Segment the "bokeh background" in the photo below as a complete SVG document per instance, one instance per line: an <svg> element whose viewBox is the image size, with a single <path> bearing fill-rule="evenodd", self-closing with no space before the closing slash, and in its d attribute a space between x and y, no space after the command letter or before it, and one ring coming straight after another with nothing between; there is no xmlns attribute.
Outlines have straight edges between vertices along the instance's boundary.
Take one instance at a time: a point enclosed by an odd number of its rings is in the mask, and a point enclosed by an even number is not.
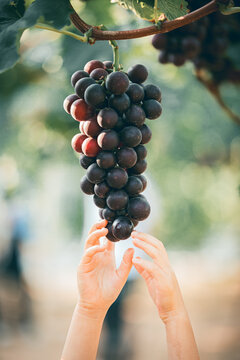
<svg viewBox="0 0 240 360"><path fill-rule="evenodd" d="M93 221L91 198L85 199L79 189L79 182L83 172L70 145L71 138L78 130L78 125L62 108L63 99L73 91L69 81L71 74L92 59L108 60L112 58L111 48L107 42L97 42L94 46L82 44L76 40L51 32L31 29L24 32L21 44L21 63L0 76L0 283L0 360L59 359L76 299L76 267L81 257L81 250L87 226ZM190 62L178 69L172 65L160 65L157 61L157 51L152 48L150 38L120 41L121 62L125 69L136 63L142 63L149 68L149 82L160 85L163 96L163 115L159 120L149 122L153 133L152 141L148 145L148 164L147 175L152 185L148 192L154 211L146 229L164 242L181 286L186 304L190 314L202 360L212 360L239 359L240 347L240 287L239 236L240 230L239 211L240 128L229 119L201 84L196 80ZM142 280L133 276L112 315L116 319L104 326L99 352L98 359L118 359L154 360L166 358L165 333ZM91 0L88 5L76 3L87 22L125 29L134 28L143 24L127 12L116 5L110 7L108 0L101 1ZM239 89L232 85L224 85L221 89L225 101L236 113L240 114Z"/></svg>

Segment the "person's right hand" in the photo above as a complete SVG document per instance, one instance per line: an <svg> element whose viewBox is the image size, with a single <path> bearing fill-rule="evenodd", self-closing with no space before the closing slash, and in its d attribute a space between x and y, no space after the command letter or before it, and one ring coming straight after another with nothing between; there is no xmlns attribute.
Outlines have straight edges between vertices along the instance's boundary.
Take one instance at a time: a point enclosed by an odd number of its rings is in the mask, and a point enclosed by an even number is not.
<svg viewBox="0 0 240 360"><path fill-rule="evenodd" d="M185 314L185 309L180 289L175 275L171 267L166 250L162 242L150 235L135 231L132 234L132 236L134 245L142 250L151 257L153 261L146 260L136 256L132 261L134 266L136 269L146 282L149 292L158 310L160 317L165 324L171 318L179 315L181 316Z"/></svg>

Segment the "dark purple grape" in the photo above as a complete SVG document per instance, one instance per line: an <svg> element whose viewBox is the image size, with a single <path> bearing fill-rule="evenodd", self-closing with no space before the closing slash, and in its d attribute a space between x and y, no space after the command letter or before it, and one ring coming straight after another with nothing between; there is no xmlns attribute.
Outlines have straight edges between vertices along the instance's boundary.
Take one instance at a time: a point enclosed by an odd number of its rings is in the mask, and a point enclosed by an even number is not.
<svg viewBox="0 0 240 360"><path fill-rule="evenodd" d="M136 220L140 221L144 220L149 216L150 212L150 206L145 197L141 195L138 196L133 198L132 197L129 201L128 208L128 213L130 217Z"/></svg>
<svg viewBox="0 0 240 360"><path fill-rule="evenodd" d="M90 77L94 79L95 80L101 80L105 78L108 74L108 73L105 69L99 68L94 69L90 74Z"/></svg>
<svg viewBox="0 0 240 360"><path fill-rule="evenodd" d="M65 99L63 103L63 107L66 112L70 114L71 106L74 101L79 99L79 97L75 94L70 94L72 95L68 95Z"/></svg>
<svg viewBox="0 0 240 360"><path fill-rule="evenodd" d="M142 181L143 186L143 190L141 191L144 191L146 189L147 185L147 181L146 177L141 174L141 175L136 176Z"/></svg>
<svg viewBox="0 0 240 360"><path fill-rule="evenodd" d="M106 182L104 180L103 182L96 184L95 184L94 188L94 192L97 196L101 198L105 198L110 190L110 188Z"/></svg>
<svg viewBox="0 0 240 360"><path fill-rule="evenodd" d="M145 146L141 144L136 147L134 149L137 155L137 160L142 160L146 158L147 154L147 150Z"/></svg>
<svg viewBox="0 0 240 360"><path fill-rule="evenodd" d="M127 193L123 190L112 190L109 194L107 198L107 205L110 209L115 210L120 210L125 208L128 203L128 197Z"/></svg>
<svg viewBox="0 0 240 360"><path fill-rule="evenodd" d="M145 66L140 64L136 64L128 69L128 76L131 81L135 83L142 83L146 80L148 76L148 72L146 67Z"/></svg>
<svg viewBox="0 0 240 360"><path fill-rule="evenodd" d="M89 195L93 195L94 193L94 184L90 182L86 176L85 176L81 179L80 186L81 190L86 194Z"/></svg>
<svg viewBox="0 0 240 360"><path fill-rule="evenodd" d="M99 146L104 150L112 150L116 149L119 143L119 137L116 131L112 130L103 130L98 136L97 141Z"/></svg>
<svg viewBox="0 0 240 360"><path fill-rule="evenodd" d="M132 103L139 103L143 100L144 96L144 91L142 86L136 83L131 83L133 84L130 84L128 89L127 92L126 92L130 99Z"/></svg>
<svg viewBox="0 0 240 360"><path fill-rule="evenodd" d="M137 195L143 191L143 185L141 180L136 176L129 176L128 181L124 189L125 189L129 196L133 196Z"/></svg>
<svg viewBox="0 0 240 360"><path fill-rule="evenodd" d="M165 64L169 63L169 55L167 51L164 51L160 52L160 53L158 57L158 61L162 64Z"/></svg>
<svg viewBox="0 0 240 360"><path fill-rule="evenodd" d="M88 86L84 94L84 99L88 105L94 106L98 108L104 103L105 99L105 94L104 90L102 86L98 84L93 84L89 86Z"/></svg>
<svg viewBox="0 0 240 360"><path fill-rule="evenodd" d="M125 94L119 95L111 95L109 99L109 106L115 109L120 115L124 113L130 106L130 100L127 94L123 93Z"/></svg>
<svg viewBox="0 0 240 360"><path fill-rule="evenodd" d="M116 213L116 217L123 216L127 216L127 209L121 209L123 210L119 210L114 213Z"/></svg>
<svg viewBox="0 0 240 360"><path fill-rule="evenodd" d="M159 87L152 84L149 84L144 86L144 96L145 100L151 99L158 100L156 101L161 102L161 98L162 98L160 89Z"/></svg>
<svg viewBox="0 0 240 360"><path fill-rule="evenodd" d="M184 53L188 59L192 59L197 56L200 53L201 49L201 44L199 40L196 37L192 36L187 36L189 37L184 37L182 41L182 48Z"/></svg>
<svg viewBox="0 0 240 360"><path fill-rule="evenodd" d="M102 214L103 218L107 220L108 221L113 222L116 217L116 213L114 211L107 207L105 207L102 212Z"/></svg>
<svg viewBox="0 0 240 360"><path fill-rule="evenodd" d="M111 61L104 61L103 63L106 69L113 69L113 62Z"/></svg>
<svg viewBox="0 0 240 360"><path fill-rule="evenodd" d="M117 162L119 166L125 169L131 168L132 167L136 164L137 160L137 155L134 149L129 147L124 147L120 149L119 149L116 154L117 158Z"/></svg>
<svg viewBox="0 0 240 360"><path fill-rule="evenodd" d="M118 115L116 111L114 109L110 108L104 108L98 113L97 117L97 121L100 126L105 129L110 129L115 127L118 121Z"/></svg>
<svg viewBox="0 0 240 360"><path fill-rule="evenodd" d="M106 200L103 198L101 198L96 195L94 195L93 199L96 206L103 209L104 207L105 209L106 204Z"/></svg>
<svg viewBox="0 0 240 360"><path fill-rule="evenodd" d="M163 34L155 34L152 39L152 44L155 49L160 50L164 50L166 48L167 42L167 36Z"/></svg>
<svg viewBox="0 0 240 360"><path fill-rule="evenodd" d="M79 70L75 72L74 72L71 78L71 83L73 87L74 87L78 80L82 79L83 78L89 77L89 74L83 70Z"/></svg>
<svg viewBox="0 0 240 360"><path fill-rule="evenodd" d="M140 129L140 130L142 137L141 144L145 144L149 142L151 140L152 134L151 130L148 126L144 124Z"/></svg>
<svg viewBox="0 0 240 360"><path fill-rule="evenodd" d="M118 132L122 130L124 128L125 124L125 123L122 117L120 117L119 115L118 120L114 128L114 130Z"/></svg>
<svg viewBox="0 0 240 360"><path fill-rule="evenodd" d="M96 159L95 157L89 157L85 155L81 154L80 157L79 161L81 166L85 169L87 169L91 164L95 163Z"/></svg>
<svg viewBox="0 0 240 360"><path fill-rule="evenodd" d="M129 80L126 74L122 72L118 71L114 72L113 72L109 75L108 76L106 80L106 87L109 92L115 95L120 95L124 93L128 88L129 84Z"/></svg>
<svg viewBox="0 0 240 360"><path fill-rule="evenodd" d="M152 100L147 100L143 102L143 108L145 112L147 118L152 120L157 118L161 115L162 111L162 108L159 102L155 100L151 99Z"/></svg>
<svg viewBox="0 0 240 360"><path fill-rule="evenodd" d="M132 174L137 175L142 173L146 170L147 166L147 163L145 159L141 160L137 161L137 162L130 170L129 168L129 173Z"/></svg>
<svg viewBox="0 0 240 360"><path fill-rule="evenodd" d="M98 166L96 163L93 163L93 164L89 166L87 170L86 175L89 181L95 184L99 183L103 181L106 175L106 171Z"/></svg>
<svg viewBox="0 0 240 360"><path fill-rule="evenodd" d="M115 189L119 189L123 188L126 184L128 180L128 176L127 171L120 167L116 167L108 171L106 179L109 186Z"/></svg>
<svg viewBox="0 0 240 360"><path fill-rule="evenodd" d="M84 98L84 94L86 90L90 85L95 84L96 84L95 80L89 77L85 77L77 81L77 83L75 85L75 91L77 95L81 98Z"/></svg>
<svg viewBox="0 0 240 360"><path fill-rule="evenodd" d="M103 209L99 209L99 215L101 219L104 219L103 214Z"/></svg>
<svg viewBox="0 0 240 360"><path fill-rule="evenodd" d="M100 168L106 169L113 168L116 164L116 158L114 154L110 151L101 151L97 156L96 160L97 164Z"/></svg>
<svg viewBox="0 0 240 360"><path fill-rule="evenodd" d="M174 54L172 58L172 63L176 66L182 66L184 65L186 61L186 57L182 54Z"/></svg>
<svg viewBox="0 0 240 360"><path fill-rule="evenodd" d="M140 130L137 127L133 126L128 126L122 129L120 133L120 139L124 144L125 145L131 147L135 147L141 143L142 139L142 134Z"/></svg>
<svg viewBox="0 0 240 360"><path fill-rule="evenodd" d="M132 221L134 228L138 225L139 221L131 218L129 219Z"/></svg>
<svg viewBox="0 0 240 360"><path fill-rule="evenodd" d="M112 225L112 232L115 237L120 240L123 240L129 238L133 230L133 224L129 218L127 217L123 217L123 216L114 220L113 224Z"/></svg>
<svg viewBox="0 0 240 360"><path fill-rule="evenodd" d="M130 107L126 112L126 120L130 125L134 125L138 127L140 127L144 124L146 116L144 111L141 106L139 106L134 104L130 106Z"/></svg>
<svg viewBox="0 0 240 360"><path fill-rule="evenodd" d="M108 239L109 240L113 242L116 242L120 240L118 239L116 239L113 234L112 231L112 223L108 223L106 227L108 230L108 234L106 236Z"/></svg>

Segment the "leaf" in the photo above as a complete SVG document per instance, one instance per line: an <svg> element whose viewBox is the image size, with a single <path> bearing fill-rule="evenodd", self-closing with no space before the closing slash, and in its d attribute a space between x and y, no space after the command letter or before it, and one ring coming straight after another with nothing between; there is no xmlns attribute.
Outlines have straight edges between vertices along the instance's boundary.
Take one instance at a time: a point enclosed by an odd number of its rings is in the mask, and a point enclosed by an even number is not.
<svg viewBox="0 0 240 360"><path fill-rule="evenodd" d="M112 3L117 3L123 7L132 11L138 16L146 20L151 21L155 21L155 15L158 19L163 13L168 20L172 20L176 18L184 15L188 12L186 0L157 0L157 8L154 12L154 0L111 0Z"/></svg>
<svg viewBox="0 0 240 360"><path fill-rule="evenodd" d="M69 15L72 10L69 0L60 0L56 1L42 0L36 0L30 4L26 10L24 0L17 0L13 1L9 0L1 0L0 7L0 50L1 54L0 59L0 73L15 65L19 58L19 49L21 36L24 30L35 25L40 17L42 22L44 22L56 28L61 28L70 23L69 20Z"/></svg>

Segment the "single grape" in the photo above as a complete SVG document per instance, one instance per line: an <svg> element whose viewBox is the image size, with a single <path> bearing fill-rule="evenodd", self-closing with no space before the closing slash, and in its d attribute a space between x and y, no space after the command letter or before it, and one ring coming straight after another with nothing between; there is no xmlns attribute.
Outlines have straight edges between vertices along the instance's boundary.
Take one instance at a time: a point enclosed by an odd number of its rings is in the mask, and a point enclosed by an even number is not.
<svg viewBox="0 0 240 360"><path fill-rule="evenodd" d="M99 68L94 69L90 74L90 77L94 79L95 80L101 80L105 78L108 74L108 73L105 69Z"/></svg>
<svg viewBox="0 0 240 360"><path fill-rule="evenodd" d="M111 209L117 211L115 210L120 210L125 208L128 203L128 197L127 193L123 190L113 190L108 194L106 202L107 202L107 206Z"/></svg>
<svg viewBox="0 0 240 360"><path fill-rule="evenodd" d="M105 170L100 168L96 163L93 163L93 164L89 166L87 170L86 175L89 181L95 184L97 184L103 181L106 175L106 171Z"/></svg>
<svg viewBox="0 0 240 360"><path fill-rule="evenodd" d="M89 77L89 74L83 70L79 70L75 72L74 72L71 77L71 83L73 87L74 87L78 80L83 79L81 78Z"/></svg>
<svg viewBox="0 0 240 360"><path fill-rule="evenodd" d="M88 138L86 139L85 139L82 145L82 150L85 155L89 157L96 157L97 155L100 151L101 150L97 143L97 140L92 138Z"/></svg>
<svg viewBox="0 0 240 360"><path fill-rule="evenodd" d="M104 65L101 61L97 60L92 60L88 62L87 62L84 67L84 71L85 71L89 74L95 69L99 68L103 68L104 70Z"/></svg>
<svg viewBox="0 0 240 360"><path fill-rule="evenodd" d="M167 39L166 35L162 34L155 34L152 38L152 44L155 49L160 50L164 50L166 47L167 43Z"/></svg>
<svg viewBox="0 0 240 360"><path fill-rule="evenodd" d="M98 136L97 141L99 146L104 150L112 150L116 149L119 143L119 137L116 131L112 130L103 130Z"/></svg>
<svg viewBox="0 0 240 360"><path fill-rule="evenodd" d="M149 142L151 140L152 134L151 130L148 126L144 124L140 129L140 130L142 137L141 144L145 144Z"/></svg>
<svg viewBox="0 0 240 360"><path fill-rule="evenodd" d="M136 176L129 176L128 181L124 189L128 194L130 196L134 196L140 194L143 190L143 185L141 180Z"/></svg>
<svg viewBox="0 0 240 360"><path fill-rule="evenodd" d="M102 129L99 125L96 119L96 116L86 121L84 121L84 133L88 136L93 138L97 137L102 130Z"/></svg>
<svg viewBox="0 0 240 360"><path fill-rule="evenodd" d="M113 62L111 61L105 61L103 62L105 69L113 69Z"/></svg>
<svg viewBox="0 0 240 360"><path fill-rule="evenodd" d="M98 155L96 161L99 167L104 168L102 169L106 169L113 168L116 164L116 158L113 152L109 151L100 151Z"/></svg>
<svg viewBox="0 0 240 360"><path fill-rule="evenodd" d="M79 153L82 153L82 145L85 139L87 139L87 136L83 134L77 134L72 138L71 145L73 149L74 150Z"/></svg>
<svg viewBox="0 0 240 360"><path fill-rule="evenodd" d="M135 165L130 169L129 170L130 173L135 175L135 174L137 175L142 173L146 170L147 166L147 163L145 159L137 161Z"/></svg>
<svg viewBox="0 0 240 360"><path fill-rule="evenodd" d="M77 81L77 83L75 85L75 91L77 95L81 98L84 98L84 95L87 88L91 85L96 84L96 82L93 78L87 77L89 78L83 78Z"/></svg>
<svg viewBox="0 0 240 360"><path fill-rule="evenodd" d="M137 160L142 160L146 158L147 154L147 150L145 146L141 144L136 147L134 149L137 155Z"/></svg>
<svg viewBox="0 0 240 360"><path fill-rule="evenodd" d="M126 169L131 168L136 164L137 160L137 155L134 149L129 147L122 147L122 148L118 150L116 154L117 158L117 162L119 166Z"/></svg>
<svg viewBox="0 0 240 360"><path fill-rule="evenodd" d="M105 209L99 209L99 215L101 219L104 219L103 214L103 210Z"/></svg>
<svg viewBox="0 0 240 360"><path fill-rule="evenodd" d="M112 232L113 234L116 238L121 240L129 238L133 230L133 224L129 218L127 217L117 217L119 218L115 219L112 225Z"/></svg>
<svg viewBox="0 0 240 360"><path fill-rule="evenodd" d="M125 123L122 117L118 116L118 119L116 124L114 128L114 130L118 132L122 130L124 128L125 124Z"/></svg>
<svg viewBox="0 0 240 360"><path fill-rule="evenodd" d="M71 108L71 115L76 121L87 120L93 116L95 112L95 109L87 104L83 99L78 99L73 102Z"/></svg>
<svg viewBox="0 0 240 360"><path fill-rule="evenodd" d="M158 61L162 64L165 64L169 63L169 55L167 51L164 51L160 52L160 53L158 57Z"/></svg>
<svg viewBox="0 0 240 360"><path fill-rule="evenodd" d="M152 100L147 100L143 102L143 108L145 112L147 118L150 119L154 119L158 118L161 114L162 112L162 108L159 102L155 100L151 99Z"/></svg>
<svg viewBox="0 0 240 360"><path fill-rule="evenodd" d="M112 231L112 223L108 223L106 227L108 230L108 232L106 236L108 239L109 240L113 242L118 242L119 240L120 239L116 239L113 234Z"/></svg>
<svg viewBox="0 0 240 360"><path fill-rule="evenodd" d="M147 181L146 177L141 174L142 175L137 175L137 177L141 180L143 185L143 189L142 192L146 189L147 185Z"/></svg>
<svg viewBox="0 0 240 360"><path fill-rule="evenodd" d="M93 195L94 193L94 184L89 181L87 177L88 176L85 176L81 179L80 183L80 187L83 192L88 195Z"/></svg>
<svg viewBox="0 0 240 360"><path fill-rule="evenodd" d="M120 167L115 167L117 168L110 169L107 174L106 180L109 186L115 189L119 189L123 188L126 184L128 180L128 175L126 171Z"/></svg>
<svg viewBox="0 0 240 360"><path fill-rule="evenodd" d="M106 182L104 180L103 182L96 184L95 183L94 190L95 194L99 197L101 198L105 198L110 190L110 188Z"/></svg>
<svg viewBox="0 0 240 360"><path fill-rule="evenodd" d="M120 95L124 93L128 88L129 84L129 80L126 74L122 72L118 71L109 74L106 80L106 87L108 91L115 95Z"/></svg>
<svg viewBox="0 0 240 360"><path fill-rule="evenodd" d="M118 121L118 115L116 111L114 109L110 108L103 108L98 114L97 119L98 123L102 128L106 129L110 129L115 127Z"/></svg>
<svg viewBox="0 0 240 360"><path fill-rule="evenodd" d="M107 207L105 207L102 212L103 218L110 222L114 221L114 220L116 216L115 212L114 211Z"/></svg>
<svg viewBox="0 0 240 360"><path fill-rule="evenodd" d="M134 125L138 127L142 126L144 124L146 116L144 110L139 106L134 104L130 106L130 107L126 112L126 120L128 124Z"/></svg>
<svg viewBox="0 0 240 360"><path fill-rule="evenodd" d="M149 84L144 86L144 96L145 100L151 99L158 100L156 101L161 102L161 98L162 98L160 89L159 87L152 84Z"/></svg>
<svg viewBox="0 0 240 360"><path fill-rule="evenodd" d="M94 195L93 198L94 202L96 206L103 209L106 205L106 200L103 198L101 198L96 195Z"/></svg>
<svg viewBox="0 0 240 360"><path fill-rule="evenodd" d="M130 80L134 83L142 83L146 80L148 76L148 72L146 67L144 65L138 64L133 66L128 69L128 76Z"/></svg>
<svg viewBox="0 0 240 360"><path fill-rule="evenodd" d="M150 206L145 197L141 195L136 196L138 197L134 197L129 200L128 211L129 216L134 219L140 221L144 220L149 216L150 212Z"/></svg>
<svg viewBox="0 0 240 360"><path fill-rule="evenodd" d="M80 121L79 124L79 128L80 132L85 134L84 127L85 121Z"/></svg>
<svg viewBox="0 0 240 360"><path fill-rule="evenodd" d="M86 90L84 94L84 99L88 105L94 106L98 108L104 103L106 95L102 86L98 84L91 84Z"/></svg>
<svg viewBox="0 0 240 360"><path fill-rule="evenodd" d="M129 97L132 103L139 103L143 100L144 96L144 90L142 86L136 83L131 83L133 84L130 84L126 93Z"/></svg>
<svg viewBox="0 0 240 360"><path fill-rule="evenodd" d="M83 154L81 154L80 157L79 162L81 166L85 169L87 169L91 164L95 163L96 158L94 157L89 157Z"/></svg>
<svg viewBox="0 0 240 360"><path fill-rule="evenodd" d="M79 99L79 97L77 95L73 94L69 95L65 98L65 99L63 103L63 107L66 112L70 114L71 106L74 101Z"/></svg>
<svg viewBox="0 0 240 360"><path fill-rule="evenodd" d="M142 140L142 134L140 130L137 127L133 126L128 126L123 128L120 133L120 139L125 145L130 147L134 147L140 144Z"/></svg>
<svg viewBox="0 0 240 360"><path fill-rule="evenodd" d="M139 221L131 218L129 219L132 221L134 228L138 225Z"/></svg>
<svg viewBox="0 0 240 360"><path fill-rule="evenodd" d="M174 54L172 59L172 63L176 66L182 66L184 65L186 61L186 57L182 54Z"/></svg>
<svg viewBox="0 0 240 360"><path fill-rule="evenodd" d="M109 105L110 107L115 109L120 115L124 113L130 106L130 100L127 94L123 93L125 94L119 95L111 95L109 99Z"/></svg>

